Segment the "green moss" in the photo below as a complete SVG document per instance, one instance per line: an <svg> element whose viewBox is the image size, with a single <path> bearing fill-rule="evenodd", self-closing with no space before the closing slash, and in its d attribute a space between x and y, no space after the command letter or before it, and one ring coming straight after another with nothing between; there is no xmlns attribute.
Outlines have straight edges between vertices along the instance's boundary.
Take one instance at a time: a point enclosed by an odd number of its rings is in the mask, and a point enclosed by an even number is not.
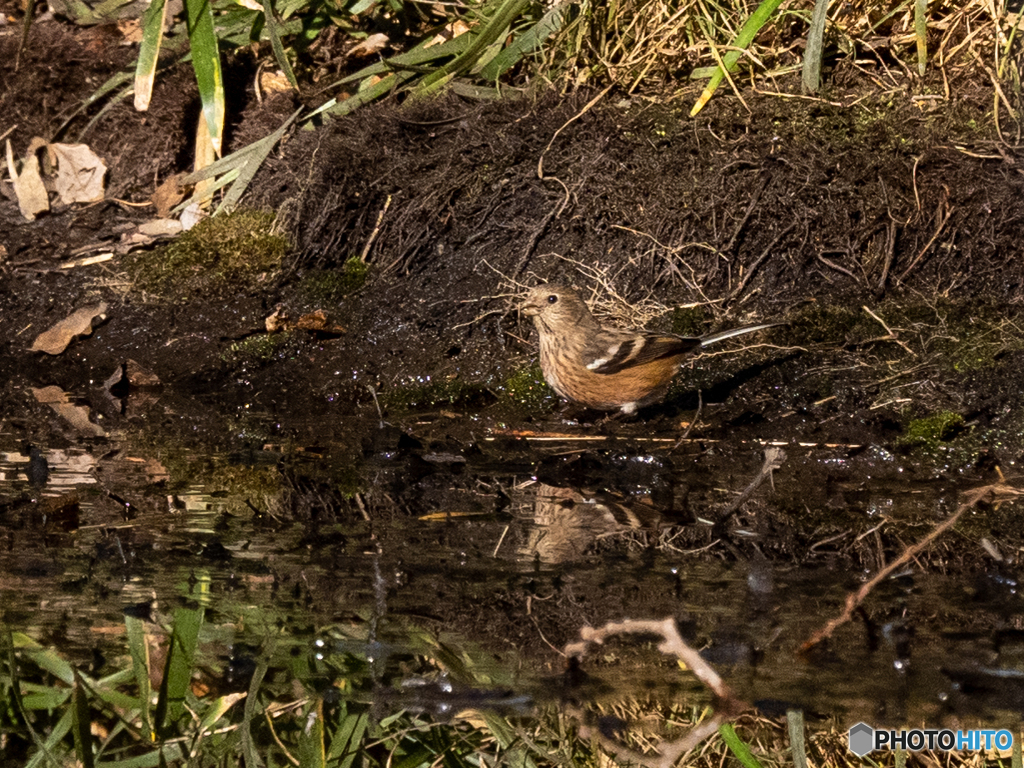
<svg viewBox="0 0 1024 768"><path fill-rule="evenodd" d="M345 296L356 291L364 285L370 273L370 266L354 256L347 259L340 270L313 270L304 275L299 285L299 292L312 304L320 305L336 303Z"/></svg>
<svg viewBox="0 0 1024 768"><path fill-rule="evenodd" d="M947 443L963 431L965 421L961 415L953 412L943 411L927 417L913 420L909 423L903 435L898 441L900 445L911 447L919 447L931 453L939 448L940 444Z"/></svg>
<svg viewBox="0 0 1024 768"><path fill-rule="evenodd" d="M287 239L275 231L273 213L243 210L205 219L167 245L152 252L138 254L126 265L137 287L146 291L173 298L184 298L199 294L214 295L252 284L277 270L289 246Z"/></svg>
<svg viewBox="0 0 1024 768"><path fill-rule="evenodd" d="M789 323L792 338L797 339L804 344L813 343L844 344L859 325L864 322L865 314L846 307L828 305L814 302Z"/></svg>
<svg viewBox="0 0 1024 768"><path fill-rule="evenodd" d="M1019 335L1014 320L1005 307L974 303L968 304L956 304L949 302L936 305L935 312L938 327L929 346L930 351L939 354L939 364L948 371L958 373L983 370L997 365L1000 357L1005 353L1024 349L1024 339Z"/></svg>
<svg viewBox="0 0 1024 768"><path fill-rule="evenodd" d="M499 388L502 394L513 401L517 405L531 413L550 411L556 406L559 401L558 396L545 381L539 364L535 362L516 371L503 382Z"/></svg>
<svg viewBox="0 0 1024 768"><path fill-rule="evenodd" d="M678 307L672 310L670 332L682 336L700 336L704 331L705 312L699 307Z"/></svg>
<svg viewBox="0 0 1024 768"><path fill-rule="evenodd" d="M484 385L467 383L457 377L443 380L434 380L428 377L417 377L407 384L394 386L380 393L379 400L385 407L406 410L425 408L433 408L441 406L480 407L491 403L495 397Z"/></svg>
<svg viewBox="0 0 1024 768"><path fill-rule="evenodd" d="M293 334L287 332L275 333L257 334L233 343L228 348L222 355L222 360L230 364L251 367L261 365L271 361L282 354L292 341Z"/></svg>

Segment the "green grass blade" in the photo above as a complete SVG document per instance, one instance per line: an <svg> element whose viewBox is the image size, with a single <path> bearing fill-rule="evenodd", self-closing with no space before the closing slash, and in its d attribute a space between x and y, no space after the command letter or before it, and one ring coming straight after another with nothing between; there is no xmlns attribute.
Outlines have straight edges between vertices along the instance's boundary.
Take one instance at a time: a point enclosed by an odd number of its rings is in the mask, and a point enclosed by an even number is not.
<svg viewBox="0 0 1024 768"><path fill-rule="evenodd" d="M332 736L326 759L330 762L338 761L338 768L351 768L357 756L368 726L368 716L367 712L354 713L348 712L348 705L342 705L339 709L339 723Z"/></svg>
<svg viewBox="0 0 1024 768"><path fill-rule="evenodd" d="M132 663L132 668L138 691L142 728L146 741L152 741L155 735L153 729L150 707L151 695L150 657L144 622L136 617L125 615L127 641Z"/></svg>
<svg viewBox="0 0 1024 768"><path fill-rule="evenodd" d="M239 701L245 697L245 693L233 693L219 697L213 701L209 708L203 715L199 725L199 730L200 734L204 734L212 730L218 721Z"/></svg>
<svg viewBox="0 0 1024 768"><path fill-rule="evenodd" d="M45 648L28 636L21 633L17 632L10 634L13 650L20 651L37 665L69 686L74 685L75 679L74 671L69 663L53 650Z"/></svg>
<svg viewBox="0 0 1024 768"><path fill-rule="evenodd" d="M786 714L791 746L794 768L808 768L808 763L806 751L804 715L802 710L789 709Z"/></svg>
<svg viewBox="0 0 1024 768"><path fill-rule="evenodd" d="M105 768L167 768L167 766L187 765L184 761L186 754L182 745L177 742L154 748L145 754L129 758L124 758L113 761L105 762L101 764Z"/></svg>
<svg viewBox="0 0 1024 768"><path fill-rule="evenodd" d="M89 5L81 0L53 0L47 4L52 12L65 16L77 24L84 25L98 24L104 20L95 15Z"/></svg>
<svg viewBox="0 0 1024 768"><path fill-rule="evenodd" d="M570 3L562 2L551 7L538 22L525 32L520 34L516 39L493 58L480 72L481 77L488 80L495 80L527 55L539 49L548 38L562 28Z"/></svg>
<svg viewBox="0 0 1024 768"><path fill-rule="evenodd" d="M928 56L927 49L927 6L928 0L916 0L915 5L915 31L919 76L923 77L926 72L927 60Z"/></svg>
<svg viewBox="0 0 1024 768"><path fill-rule="evenodd" d="M781 4L783 0L763 0L759 6L743 25L732 43L732 48L745 49L750 45L757 34L768 21ZM719 66L691 111L690 116L695 117L711 98L725 76L725 70L732 71L742 54L742 50L730 50L722 59L725 69Z"/></svg>
<svg viewBox="0 0 1024 768"><path fill-rule="evenodd" d="M80 765L84 768L94 768L95 764L92 745L90 708L84 685L76 670L72 699L72 728L77 758Z"/></svg>
<svg viewBox="0 0 1024 768"><path fill-rule="evenodd" d="M268 668L268 664L266 658L260 658L250 684L244 708L243 721L241 728L241 740L243 757L246 768L262 768L263 762L259 756L252 735L251 729L253 719L263 711L259 706L258 693Z"/></svg>
<svg viewBox="0 0 1024 768"><path fill-rule="evenodd" d="M35 10L35 0L28 0L25 6L25 11L22 23L22 32L21 37L15 58L15 73L20 69L20 58L27 45Z"/></svg>
<svg viewBox="0 0 1024 768"><path fill-rule="evenodd" d="M261 0L264 9L265 27L269 35L273 52L278 65L284 73L292 88L298 90L298 83L286 54L281 40L280 23L274 13L272 0Z"/></svg>
<svg viewBox="0 0 1024 768"><path fill-rule="evenodd" d="M18 675L17 657L15 651L14 633L8 631L2 634L4 642L4 648L10 674L10 685L9 689L14 709L30 735L33 742L36 746L37 751L27 764L28 768L32 768L45 759L49 764L59 765L60 761L55 758L51 751L54 745L58 744L70 728L70 712L65 712L65 716L57 724L46 741L36 731L32 724L22 700L21 693L22 684ZM55 735L63 726L64 730L57 736Z"/></svg>
<svg viewBox="0 0 1024 768"><path fill-rule="evenodd" d="M53 141L60 137L75 118L97 101L104 97L107 93L132 80L133 74L129 72L120 72L110 78L94 92L88 97L70 114L54 133Z"/></svg>
<svg viewBox="0 0 1024 768"><path fill-rule="evenodd" d="M725 743L733 754L745 768L762 768L761 764L752 753L748 745L740 738L731 724L726 723L719 726L719 732Z"/></svg>
<svg viewBox="0 0 1024 768"><path fill-rule="evenodd" d="M505 717L495 713L481 712L482 717L488 728L506 753L506 758L511 765L515 765L521 768L537 768L537 763L529 753L527 744L519 737L513 724Z"/></svg>
<svg viewBox="0 0 1024 768"><path fill-rule="evenodd" d="M61 743L73 727L73 716L71 708L68 708L50 732L45 741L41 742L33 730L33 736L39 751L34 754L25 765L25 768L35 768L40 765L52 765L56 766L63 765L63 761L57 759L57 755L60 754Z"/></svg>
<svg viewBox="0 0 1024 768"><path fill-rule="evenodd" d="M234 210L260 167L283 136L301 112L301 108L295 112L272 134L259 141L254 143L254 152L248 154L238 173L237 179L233 182L230 189L214 214L226 213Z"/></svg>
<svg viewBox="0 0 1024 768"><path fill-rule="evenodd" d="M70 689L63 687L48 686L26 683L21 684L21 702L26 710L52 710L64 705L70 697Z"/></svg>
<svg viewBox="0 0 1024 768"><path fill-rule="evenodd" d="M504 0L489 20L477 34L469 32L463 34L472 36L471 40L463 52L450 62L425 77L415 90L415 94L422 97L436 93L453 78L471 69L488 46L502 36L512 23L529 5L530 0Z"/></svg>
<svg viewBox="0 0 1024 768"><path fill-rule="evenodd" d="M185 713L185 698L190 688L199 632L203 623L204 608L180 608L175 610L170 646L156 710L156 724L158 732L166 734L170 728Z"/></svg>
<svg viewBox="0 0 1024 768"><path fill-rule="evenodd" d="M824 42L824 36L829 0L816 0L808 33L802 68L802 88L805 93L813 94L818 92L821 86L821 71Z"/></svg>
<svg viewBox="0 0 1024 768"><path fill-rule="evenodd" d="M142 17L142 37L136 67L134 90L135 110L146 111L150 103L157 64L162 40L166 14L166 0L152 0Z"/></svg>
<svg viewBox="0 0 1024 768"><path fill-rule="evenodd" d="M218 37L215 32L210 0L185 0L188 22L188 31L191 49L193 67L196 77L203 111L213 145L218 156L221 152L225 110L223 81L220 62Z"/></svg>
<svg viewBox="0 0 1024 768"><path fill-rule="evenodd" d="M416 73L408 72L399 72L391 74L346 100L328 107L326 105L317 111L325 111L329 114L338 116L348 114L365 104L380 98L414 77Z"/></svg>
<svg viewBox="0 0 1024 768"><path fill-rule="evenodd" d="M103 106L89 121L78 134L78 140L84 143L84 137L89 134L94 127L98 124L107 113L110 110L130 95L132 94L132 87L128 86L108 100Z"/></svg>
<svg viewBox="0 0 1024 768"><path fill-rule="evenodd" d="M302 722L299 737L299 762L300 768L326 768L326 758L324 738L323 709L323 700L319 697L315 697L304 711L305 716Z"/></svg>
<svg viewBox="0 0 1024 768"><path fill-rule="evenodd" d="M396 71L413 71L441 58L460 54L466 47L468 40L464 34L452 39L429 47L424 42L409 51L381 62L373 64L339 80L329 87L364 81L375 75L381 75Z"/></svg>

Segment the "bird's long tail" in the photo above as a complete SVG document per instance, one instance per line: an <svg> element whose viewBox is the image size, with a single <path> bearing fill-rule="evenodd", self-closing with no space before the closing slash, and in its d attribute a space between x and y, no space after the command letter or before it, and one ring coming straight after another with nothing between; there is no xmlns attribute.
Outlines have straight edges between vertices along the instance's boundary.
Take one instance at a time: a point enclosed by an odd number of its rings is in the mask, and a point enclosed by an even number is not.
<svg viewBox="0 0 1024 768"><path fill-rule="evenodd" d="M705 347L718 342L743 335L770 328L785 325L785 323L766 323L739 327L732 329L715 333L700 337L701 346Z"/></svg>

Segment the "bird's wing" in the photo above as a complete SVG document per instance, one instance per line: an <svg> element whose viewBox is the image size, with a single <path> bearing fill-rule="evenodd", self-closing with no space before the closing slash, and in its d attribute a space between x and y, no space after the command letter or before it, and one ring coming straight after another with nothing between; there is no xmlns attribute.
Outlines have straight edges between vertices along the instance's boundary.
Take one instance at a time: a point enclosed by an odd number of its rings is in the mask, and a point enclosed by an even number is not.
<svg viewBox="0 0 1024 768"><path fill-rule="evenodd" d="M595 335L584 351L584 363L587 369L595 373L609 375L649 362L687 353L701 347L701 339L662 334L621 331L613 329L603 329L602 333Z"/></svg>

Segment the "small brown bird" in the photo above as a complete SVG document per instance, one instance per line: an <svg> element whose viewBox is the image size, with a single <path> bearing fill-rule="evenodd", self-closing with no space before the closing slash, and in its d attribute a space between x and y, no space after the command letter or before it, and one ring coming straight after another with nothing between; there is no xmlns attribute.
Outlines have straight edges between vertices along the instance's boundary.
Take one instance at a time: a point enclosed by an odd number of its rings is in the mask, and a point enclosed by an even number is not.
<svg viewBox="0 0 1024 768"><path fill-rule="evenodd" d="M544 284L530 290L521 306L523 312L532 317L539 334L541 367L546 381L562 397L594 409L607 410L621 409L623 413L629 414L664 397L684 358L705 346L727 339L779 325L771 323L746 326L701 337L687 337L643 331L634 331L602 326L573 289L559 284Z"/></svg>

